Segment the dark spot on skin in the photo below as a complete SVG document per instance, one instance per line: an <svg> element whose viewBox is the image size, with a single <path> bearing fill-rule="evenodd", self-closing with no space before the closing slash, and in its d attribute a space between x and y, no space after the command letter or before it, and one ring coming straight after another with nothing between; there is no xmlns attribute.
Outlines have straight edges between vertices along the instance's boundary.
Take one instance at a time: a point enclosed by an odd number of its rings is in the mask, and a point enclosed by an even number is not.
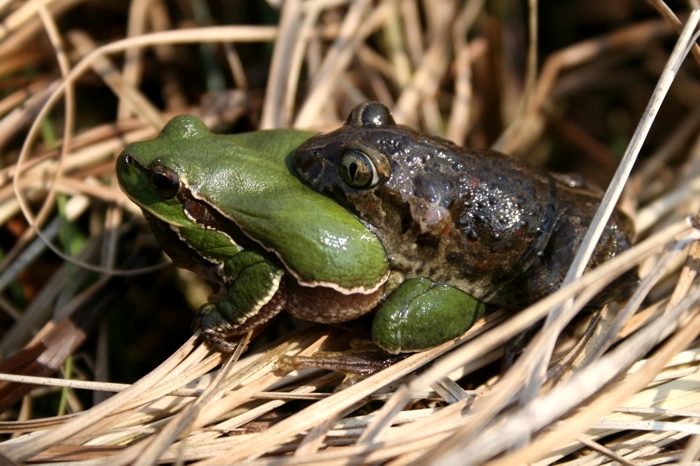
<svg viewBox="0 0 700 466"><path fill-rule="evenodd" d="M435 202L441 199L444 194L448 192L449 188L449 183L441 175L437 174L432 176L420 175L416 176L414 180L414 195L430 202Z"/></svg>
<svg viewBox="0 0 700 466"><path fill-rule="evenodd" d="M401 226L401 234L407 233L415 224L414 220L410 211L410 208L408 204L403 204L404 208L400 210Z"/></svg>
<svg viewBox="0 0 700 466"><path fill-rule="evenodd" d="M432 235L427 234L423 235L418 235L416 242L419 248L423 248L433 250L437 250L440 245L440 239Z"/></svg>
<svg viewBox="0 0 700 466"><path fill-rule="evenodd" d="M460 263L462 258L462 254L454 252L447 254L447 259L449 263L454 264L458 264Z"/></svg>

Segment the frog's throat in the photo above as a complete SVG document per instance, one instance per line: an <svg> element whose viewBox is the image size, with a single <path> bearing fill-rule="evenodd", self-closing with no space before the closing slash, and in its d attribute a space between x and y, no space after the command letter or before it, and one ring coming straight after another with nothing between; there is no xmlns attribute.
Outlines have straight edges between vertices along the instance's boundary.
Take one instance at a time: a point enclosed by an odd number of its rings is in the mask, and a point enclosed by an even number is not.
<svg viewBox="0 0 700 466"><path fill-rule="evenodd" d="M344 295L360 294L367 295L374 293L388 280L390 274L390 270L372 287L359 286L350 288L343 287L333 282L317 281L308 281L298 274L285 260L278 251L273 248L267 246L248 233L236 220L225 213L202 196L190 189L188 190L191 196L196 199L205 203L238 227L243 234L250 240L257 244L263 249L268 252L274 254L283 265L286 271L292 275L301 286L313 288L318 287L323 287L332 289ZM192 219L185 213L194 224L205 228L214 229L204 224L199 223Z"/></svg>

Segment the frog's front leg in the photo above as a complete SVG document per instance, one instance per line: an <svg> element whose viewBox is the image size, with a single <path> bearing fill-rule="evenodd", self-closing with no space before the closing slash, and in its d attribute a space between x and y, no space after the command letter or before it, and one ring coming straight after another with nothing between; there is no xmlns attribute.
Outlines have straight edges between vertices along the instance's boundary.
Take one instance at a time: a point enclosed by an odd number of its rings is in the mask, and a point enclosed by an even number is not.
<svg viewBox="0 0 700 466"><path fill-rule="evenodd" d="M244 333L267 321L281 311L286 301L286 292L283 279L284 271L257 253L244 250L224 262L224 276L234 277L227 285L226 294L218 301L205 304L199 308L193 324L194 329L201 329L202 334L207 342L221 352L232 353L237 345L228 342L227 338Z"/></svg>
<svg viewBox="0 0 700 466"><path fill-rule="evenodd" d="M484 313L485 303L454 287L438 283L426 278L415 278L403 282L382 305L375 316L372 327L372 334L374 342L388 352L394 354L421 351L435 347L465 333Z"/></svg>

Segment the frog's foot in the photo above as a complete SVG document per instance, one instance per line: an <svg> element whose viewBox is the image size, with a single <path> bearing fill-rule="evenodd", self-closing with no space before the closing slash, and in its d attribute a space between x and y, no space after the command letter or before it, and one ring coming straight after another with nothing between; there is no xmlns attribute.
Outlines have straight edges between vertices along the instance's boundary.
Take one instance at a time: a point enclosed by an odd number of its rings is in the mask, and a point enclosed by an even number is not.
<svg viewBox="0 0 700 466"><path fill-rule="evenodd" d="M198 310L192 325L193 331L200 330L205 342L217 350L224 353L233 353L237 345L226 340L232 337L239 336L265 323L280 312L285 303L286 295L282 286L270 297L266 297L267 301L260 305L259 301L252 309L243 300L229 299L229 295L236 297L239 289L235 286L231 286L227 295L218 302L203 304ZM241 276L233 285L238 285L242 283Z"/></svg>
<svg viewBox="0 0 700 466"><path fill-rule="evenodd" d="M206 343L217 351L226 354L230 354L234 352L238 345L237 343L232 343L221 337L209 331L203 331L202 335Z"/></svg>
<svg viewBox="0 0 700 466"><path fill-rule="evenodd" d="M201 334L206 344L223 353L229 354L234 352L238 344L227 341L227 338L240 334L239 330L232 327L230 323L220 317L216 311L215 304L209 303L201 306L197 312L191 327L193 331L201 330Z"/></svg>
<svg viewBox="0 0 700 466"><path fill-rule="evenodd" d="M346 351L319 351L310 357L281 355L277 363L280 369L287 371L309 368L315 368L331 370L350 375L351 374L366 377L378 372L405 358L406 354L393 355L386 352L369 340L360 340L356 339L351 341L351 349Z"/></svg>

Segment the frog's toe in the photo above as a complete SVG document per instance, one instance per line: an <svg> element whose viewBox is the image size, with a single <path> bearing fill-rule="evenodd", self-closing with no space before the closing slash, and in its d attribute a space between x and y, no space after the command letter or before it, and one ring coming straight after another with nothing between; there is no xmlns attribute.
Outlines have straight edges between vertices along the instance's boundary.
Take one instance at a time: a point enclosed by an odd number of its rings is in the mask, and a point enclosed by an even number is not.
<svg viewBox="0 0 700 466"><path fill-rule="evenodd" d="M282 355L278 360L277 364L280 369L287 371L309 368L325 369L343 373L366 377L378 372L405 358L408 355L396 355L390 354L366 339L366 343L359 344L356 342L352 343L352 349L345 351L319 351L311 356L294 356Z"/></svg>
<svg viewBox="0 0 700 466"><path fill-rule="evenodd" d="M209 329L207 329L202 331L202 335L206 343L221 353L230 354L234 352L238 345L237 343L233 343L229 342L224 338Z"/></svg>
<svg viewBox="0 0 700 466"><path fill-rule="evenodd" d="M295 370L307 368L319 368L333 370L338 368L334 366L332 368L328 366L328 361L324 362L320 362L319 353L315 353L312 357L301 357L297 356L281 355L277 361L277 365L280 370L291 372ZM378 369L374 371L367 371L363 374L349 373L338 370L336 372L342 372L344 376L343 380L332 390L335 394L355 384L375 372L382 369ZM327 353L321 352L322 355Z"/></svg>
<svg viewBox="0 0 700 466"><path fill-rule="evenodd" d="M235 351L237 344L228 342L226 338L232 335L230 324L226 321L217 313L213 304L209 303L201 306L197 312L192 324L192 331L201 330L201 334L207 344L220 352L229 354Z"/></svg>

